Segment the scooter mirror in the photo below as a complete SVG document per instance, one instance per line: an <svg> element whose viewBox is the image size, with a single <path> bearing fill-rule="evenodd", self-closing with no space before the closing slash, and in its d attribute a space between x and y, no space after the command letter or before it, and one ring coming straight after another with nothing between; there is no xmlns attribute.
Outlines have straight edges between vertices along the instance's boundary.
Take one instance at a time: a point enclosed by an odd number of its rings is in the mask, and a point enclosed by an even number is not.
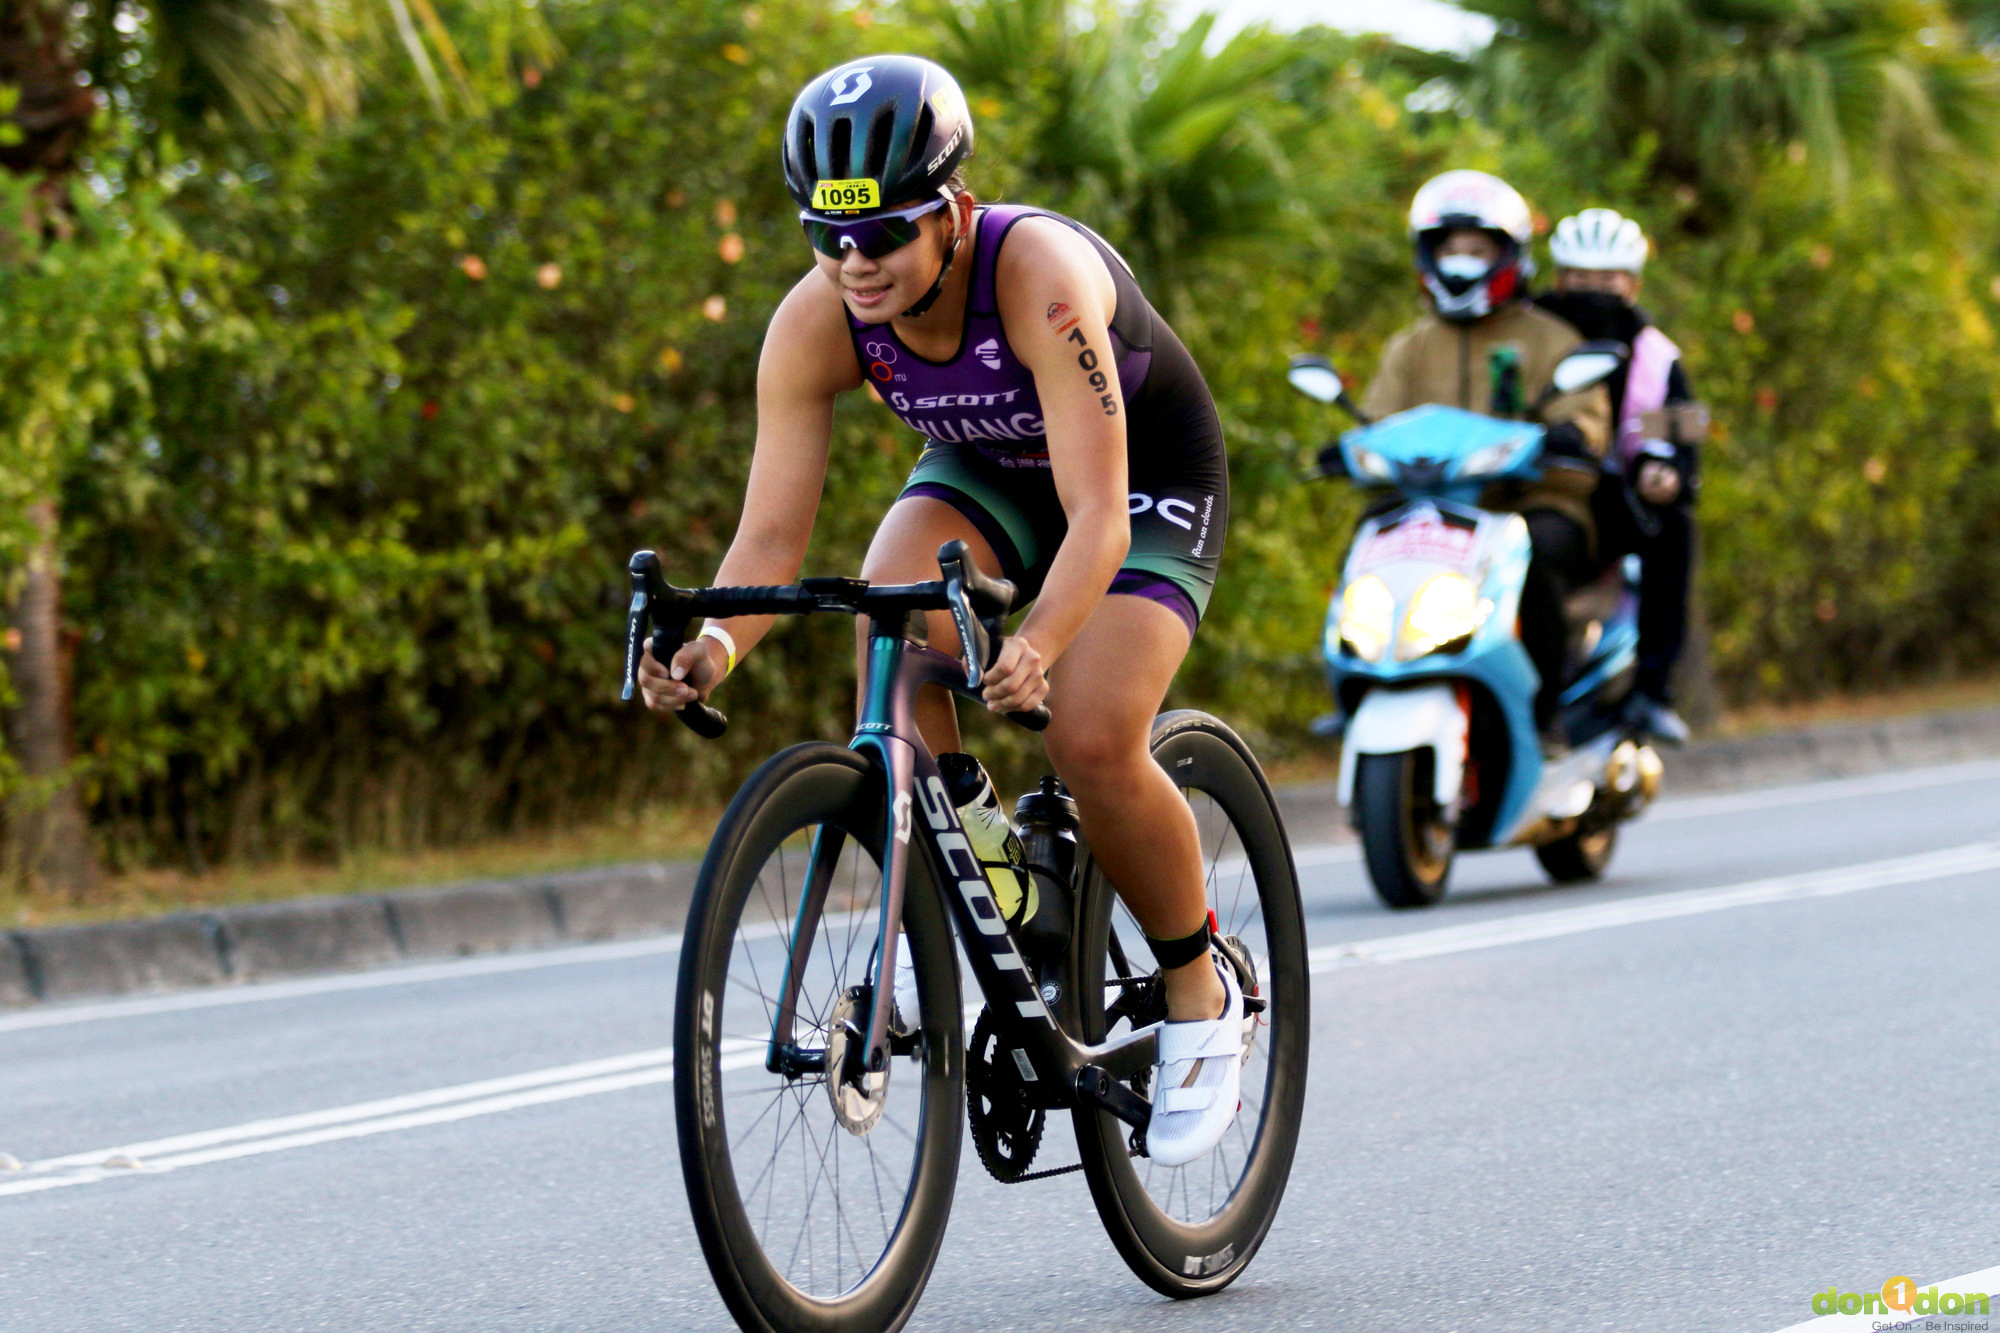
<svg viewBox="0 0 2000 1333"><path fill-rule="evenodd" d="M1605 341L1583 343L1559 362L1552 374L1550 387L1557 394L1575 393L1602 383L1613 375L1629 354L1623 344Z"/></svg>
<svg viewBox="0 0 2000 1333"><path fill-rule="evenodd" d="M1306 354L1292 357L1287 374L1290 384L1304 395L1319 402L1330 405L1337 403L1344 393L1344 385L1340 375L1324 357Z"/></svg>

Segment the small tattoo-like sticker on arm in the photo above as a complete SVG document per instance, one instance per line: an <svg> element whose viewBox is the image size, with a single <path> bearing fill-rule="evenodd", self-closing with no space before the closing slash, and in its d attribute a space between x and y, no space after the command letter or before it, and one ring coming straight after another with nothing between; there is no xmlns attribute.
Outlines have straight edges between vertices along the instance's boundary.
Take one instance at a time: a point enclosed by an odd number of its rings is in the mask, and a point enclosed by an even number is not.
<svg viewBox="0 0 2000 1333"><path fill-rule="evenodd" d="M1048 323L1058 336L1066 334L1080 322L1080 316L1076 315L1066 303L1056 302L1048 306L1046 316Z"/></svg>

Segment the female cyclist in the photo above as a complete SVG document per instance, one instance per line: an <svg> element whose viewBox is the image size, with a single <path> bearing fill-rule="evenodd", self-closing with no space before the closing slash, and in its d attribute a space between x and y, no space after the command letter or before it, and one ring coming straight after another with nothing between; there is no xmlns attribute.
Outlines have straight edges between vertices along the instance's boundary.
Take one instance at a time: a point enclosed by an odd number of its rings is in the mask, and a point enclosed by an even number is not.
<svg viewBox="0 0 2000 1333"><path fill-rule="evenodd" d="M784 133L783 168L816 260L773 315L759 365L757 439L740 524L714 582L735 585L787 584L799 575L823 488L835 396L871 383L888 407L927 439L919 462L873 538L862 573L871 582L934 579L939 546L963 539L984 571L1011 579L1036 603L989 673L983 698L997 712L1050 704L1047 754L1076 801L1091 850L1140 923L1163 970L1170 1019L1161 1033L1148 1152L1161 1164L1178 1165L1209 1152L1235 1116L1241 1058L1241 1000L1231 968L1211 952L1197 830L1189 807L1149 753L1149 730L1212 590L1227 520L1227 474L1220 423L1197 366L1142 294L1120 256L1080 223L1040 209L977 204L960 169L973 150L974 127L959 87L942 67L917 57L880 55L846 63L812 80L796 98ZM645 658L639 678L649 708L668 713L710 693L769 630L769 616L711 622L666 665ZM919 703L918 725L935 755L960 748L952 696L934 685ZM957 637L948 614L930 613L932 645L955 652Z"/></svg>

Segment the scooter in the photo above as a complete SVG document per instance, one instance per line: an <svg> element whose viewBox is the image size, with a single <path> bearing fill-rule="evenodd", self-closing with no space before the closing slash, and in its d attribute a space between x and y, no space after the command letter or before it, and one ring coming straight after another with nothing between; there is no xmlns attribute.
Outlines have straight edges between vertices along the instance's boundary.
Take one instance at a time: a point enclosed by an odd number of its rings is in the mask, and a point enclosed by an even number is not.
<svg viewBox="0 0 2000 1333"><path fill-rule="evenodd" d="M1371 882L1391 908L1429 907L1443 896L1458 851L1527 845L1558 884L1594 880L1610 865L1620 824L1636 817L1657 795L1662 769L1659 755L1623 722L1621 705L1637 671L1637 561L1625 561L1569 599L1570 648L1560 719L1571 749L1545 764L1533 706L1541 680L1519 637L1518 614L1532 543L1523 517L1478 508L1480 493L1495 480L1532 480L1566 460L1544 454L1542 425L1427 404L1372 423L1350 401L1339 373L1323 357L1294 357L1287 378L1307 397L1344 408L1361 423L1321 451L1312 476L1344 476L1397 497L1361 523L1326 615L1324 653L1330 688L1346 717L1338 791L1361 838ZM1586 343L1559 363L1544 401L1604 382L1624 358L1621 344Z"/></svg>

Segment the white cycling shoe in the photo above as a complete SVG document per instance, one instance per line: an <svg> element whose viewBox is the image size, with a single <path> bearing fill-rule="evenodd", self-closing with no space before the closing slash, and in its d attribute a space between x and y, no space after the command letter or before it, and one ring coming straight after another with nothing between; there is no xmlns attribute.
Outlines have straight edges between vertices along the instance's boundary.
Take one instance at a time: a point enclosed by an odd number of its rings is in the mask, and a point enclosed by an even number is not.
<svg viewBox="0 0 2000 1333"><path fill-rule="evenodd" d="M1160 1023L1152 1086L1152 1110L1146 1133L1146 1151L1152 1160L1164 1166L1182 1166L1211 1152L1225 1135L1239 1110L1243 1043L1243 999L1233 967L1219 954L1211 953L1228 998L1221 1017L1214 1020Z"/></svg>

